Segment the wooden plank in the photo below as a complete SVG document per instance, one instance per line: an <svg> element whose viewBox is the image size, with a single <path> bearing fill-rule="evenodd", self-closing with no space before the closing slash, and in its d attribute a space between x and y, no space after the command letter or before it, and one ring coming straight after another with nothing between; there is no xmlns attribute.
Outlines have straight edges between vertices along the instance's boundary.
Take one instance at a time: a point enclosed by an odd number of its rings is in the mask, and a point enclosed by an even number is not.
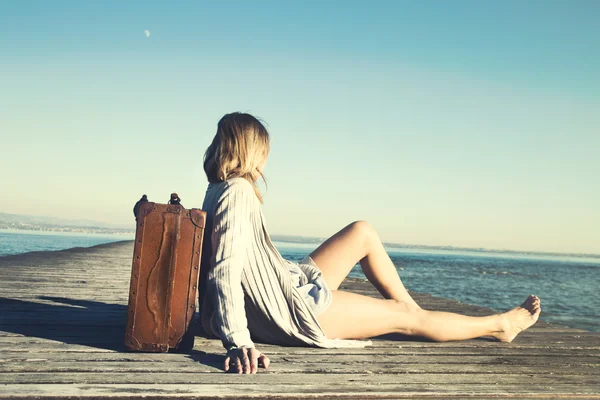
<svg viewBox="0 0 600 400"><path fill-rule="evenodd" d="M404 373L392 374L346 373L310 373L304 372L301 377L303 382L322 385L338 385L344 383L378 385L400 385L423 384L437 385L441 387L468 385L484 385L509 384L517 386L526 387L532 384L548 386L559 384L583 385L600 391L600 383L597 376L585 375L572 375L567 372L553 375L537 374L497 374L493 375L485 374L452 373L434 374L410 374ZM241 380L239 374L229 373L209 373L199 374L195 371L191 372L152 373L144 372L120 373L116 372L98 373L91 372L69 373L52 372L46 373L0 373L0 384L25 384L29 383L44 384L123 384L134 382L141 384L212 384L235 385L241 382L248 382L248 378ZM265 385L291 385L298 384L298 377L296 373L286 374L276 374L261 370L251 381Z"/></svg>
<svg viewBox="0 0 600 400"><path fill-rule="evenodd" d="M418 399L447 398L456 400L464 399L515 398L524 399L543 398L552 399L573 398L600 399L597 388L586 385L554 384L550 386L539 385L533 382L522 388L509 384L488 385L474 384L467 387L460 385L449 385L444 387L428 384L385 384L373 385L350 382L333 383L328 385L313 384L309 382L280 385L260 385L259 375L251 376L241 375L237 384L230 385L214 384L165 384L161 385L129 384L55 384L41 385L11 384L0 386L0 396L13 399L33 399L60 398L66 399L135 398L154 399L178 397L192 398L196 400L219 398L252 399L363 399L367 398L390 399Z"/></svg>
<svg viewBox="0 0 600 400"><path fill-rule="evenodd" d="M554 362L541 366L533 360L520 363L516 360L502 360L496 363L489 359L484 362L461 362L425 360L401 362L394 360L382 361L372 357L362 362L348 359L313 362L309 359L303 360L292 357L272 357L269 373L305 374L309 373L330 374L355 374L359 373L378 374L455 374L488 375L547 375L553 377L561 371L566 371L573 376L592 376L598 378L598 364L559 362ZM44 362L34 359L28 362L10 363L0 363L0 374L7 373L110 373L128 374L145 372L167 374L175 372L180 373L217 373L222 371L224 356L188 362L162 361L146 361L124 362L120 361L66 362Z"/></svg>

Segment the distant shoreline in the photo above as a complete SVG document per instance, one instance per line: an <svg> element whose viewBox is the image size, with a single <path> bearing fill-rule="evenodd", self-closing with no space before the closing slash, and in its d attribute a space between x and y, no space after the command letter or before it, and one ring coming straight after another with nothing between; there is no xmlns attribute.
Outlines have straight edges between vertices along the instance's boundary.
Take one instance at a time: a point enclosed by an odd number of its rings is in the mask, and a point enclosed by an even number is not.
<svg viewBox="0 0 600 400"><path fill-rule="evenodd" d="M600 254L588 253L571 253L551 252L529 251L525 251L502 249L473 248L467 247L444 246L422 245L400 244L397 243L383 242L384 246L401 249L428 250L432 250L463 251L483 253L516 254L522 255L541 256L569 257L582 258L596 258L600 260ZM274 240L283 241L293 243L314 244L319 244L327 239L322 238L306 237L290 235L274 235L276 234L270 236Z"/></svg>
<svg viewBox="0 0 600 400"><path fill-rule="evenodd" d="M136 230L117 228L91 227L75 226L52 227L34 226L13 226L0 223L0 230L19 232L29 232L34 233L38 232L45 233L64 233L87 234L110 235L134 235Z"/></svg>
<svg viewBox="0 0 600 400"><path fill-rule="evenodd" d="M600 262L600 256L597 255L589 256L579 254L573 255L558 253L542 253L528 252L508 251L482 250L463 248L443 247L423 246L403 245L383 243L389 249L412 250L429 254L428 252L441 251L451 253L459 253L463 252L480 253L483 255L494 255L492 254L511 256L518 255L528 257L569 257L581 259L590 258L596 261ZM104 248L114 245L123 245L129 243L133 243L135 239L124 239L122 240L117 240L105 243L96 244L91 246L77 246L68 248L52 250L37 250L21 253L4 255L0 255L0 258L45 254L49 254L77 252L89 249ZM318 238L306 238L308 241L295 241L289 240L290 236L282 235L272 235L271 239L276 242L306 245L313 245L321 243Z"/></svg>
<svg viewBox="0 0 600 400"><path fill-rule="evenodd" d="M516 255L541 256L564 257L600 259L600 254L588 253L570 253L554 252L524 251L504 249L493 249L447 246L418 245L383 242L385 247L409 250L472 252L484 254L493 253L499 254ZM102 235L133 236L136 231L119 228L90 227L76 226L50 227L41 227L34 229L13 226L9 227L0 226L2 230L22 233L26 232L47 234L54 233L63 233L91 235ZM272 240L300 244L314 244L318 245L325 241L327 238L308 237L293 235L270 234Z"/></svg>

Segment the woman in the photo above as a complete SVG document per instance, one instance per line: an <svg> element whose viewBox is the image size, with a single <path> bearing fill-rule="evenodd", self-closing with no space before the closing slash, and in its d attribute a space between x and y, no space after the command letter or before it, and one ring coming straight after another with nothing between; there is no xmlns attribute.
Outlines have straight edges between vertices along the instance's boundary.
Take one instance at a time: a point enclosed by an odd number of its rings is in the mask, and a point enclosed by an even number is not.
<svg viewBox="0 0 600 400"><path fill-rule="evenodd" d="M269 152L269 134L261 122L250 114L234 113L225 115L219 122L216 135L204 155L204 168L209 182L202 208L207 212L206 245L210 252L210 267L201 314L203 326L207 332L220 338L227 351L224 369L244 373L255 373L258 366L268 367L269 358L254 347L253 339L272 344L330 347L361 346L369 343L357 340L394 332L425 337L437 341L461 340L485 336L491 336L508 343L522 331L535 323L541 311L540 299L530 295L522 305L504 313L483 317L470 317L452 313L423 310L412 298L404 287L377 234L367 222L355 220L323 243L299 264L283 259L271 242L261 208L262 198L256 183L264 168ZM378 299L338 290L339 286L358 261L365 275L385 299Z"/></svg>

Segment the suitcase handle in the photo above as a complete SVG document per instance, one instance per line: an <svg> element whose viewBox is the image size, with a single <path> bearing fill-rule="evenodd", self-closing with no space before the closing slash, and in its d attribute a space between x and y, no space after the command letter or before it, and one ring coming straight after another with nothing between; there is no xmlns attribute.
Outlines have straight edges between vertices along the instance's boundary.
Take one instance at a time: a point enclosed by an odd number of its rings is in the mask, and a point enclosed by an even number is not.
<svg viewBox="0 0 600 400"><path fill-rule="evenodd" d="M134 216L137 220L139 210L142 204L148 202L147 195L145 194L144 193L140 200L136 202L133 209Z"/></svg>
<svg viewBox="0 0 600 400"><path fill-rule="evenodd" d="M181 200L178 195L177 193L172 193L168 202L168 204L175 205L181 205Z"/></svg>
<svg viewBox="0 0 600 400"><path fill-rule="evenodd" d="M133 210L134 215L137 219L139 209L140 209L141 204L142 204L149 201L146 194L142 194L144 195L135 203ZM175 192L170 195L170 200L169 198L168 204L175 205L183 205L181 204L181 200L180 198L176 192Z"/></svg>

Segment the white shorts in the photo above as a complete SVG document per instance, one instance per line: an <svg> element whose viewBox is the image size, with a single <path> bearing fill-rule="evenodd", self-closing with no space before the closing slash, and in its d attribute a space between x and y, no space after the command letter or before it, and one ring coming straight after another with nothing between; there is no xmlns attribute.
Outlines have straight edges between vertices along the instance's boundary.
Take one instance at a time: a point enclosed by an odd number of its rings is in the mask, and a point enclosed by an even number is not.
<svg viewBox="0 0 600 400"><path fill-rule="evenodd" d="M321 270L309 255L297 264L292 262L290 271L294 280L293 284L316 315L322 313L332 301L332 293L322 276Z"/></svg>

